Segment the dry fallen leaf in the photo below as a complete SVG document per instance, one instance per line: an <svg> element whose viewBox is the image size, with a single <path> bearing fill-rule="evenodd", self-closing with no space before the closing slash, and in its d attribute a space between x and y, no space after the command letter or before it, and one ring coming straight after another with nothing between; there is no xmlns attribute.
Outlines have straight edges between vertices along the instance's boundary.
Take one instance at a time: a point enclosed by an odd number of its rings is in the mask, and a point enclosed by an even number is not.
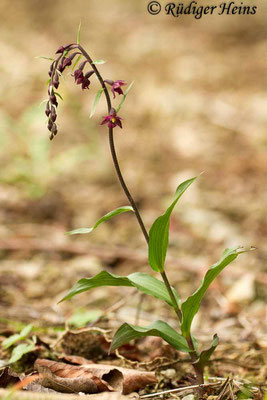
<svg viewBox="0 0 267 400"><path fill-rule="evenodd" d="M77 393L81 392L88 393L96 393L106 391L116 391L116 389L108 383L108 379L114 383L119 383L122 379L122 373L115 369L110 374L106 374L105 380L99 378L88 370L81 366L76 366L44 359L36 359L35 366L41 376L39 382L42 386L53 389L60 392L69 393Z"/></svg>
<svg viewBox="0 0 267 400"><path fill-rule="evenodd" d="M79 394L73 394L51 393L40 393L25 391L11 392L10 390L0 389L0 399L9 398L13 400L79 400L82 398L90 400L136 400L140 397L136 393L128 396L125 396L117 392L109 392L89 395L87 396L85 395L81 397ZM12 397L10 395L12 392Z"/></svg>
<svg viewBox="0 0 267 400"><path fill-rule="evenodd" d="M35 361L35 366L41 376L40 384L46 387L63 392L75 392L94 393L106 391L118 391L127 394L145 387L146 385L156 383L157 379L154 373L111 366L112 365L96 364L84 364L80 366L70 365L65 363L52 361L43 359L39 359Z"/></svg>
<svg viewBox="0 0 267 400"><path fill-rule="evenodd" d="M9 368L11 367L5 367L4 369L0 370L0 388L5 388L10 385L14 384L20 381L20 379L18 375Z"/></svg>
<svg viewBox="0 0 267 400"><path fill-rule="evenodd" d="M106 374L111 372L114 368L121 372L123 376L122 386L122 394L128 394L134 392L150 384L157 383L157 379L154 373L145 371L136 370L109 365L99 364L85 364L84 367L89 370L94 374L99 377L104 377Z"/></svg>

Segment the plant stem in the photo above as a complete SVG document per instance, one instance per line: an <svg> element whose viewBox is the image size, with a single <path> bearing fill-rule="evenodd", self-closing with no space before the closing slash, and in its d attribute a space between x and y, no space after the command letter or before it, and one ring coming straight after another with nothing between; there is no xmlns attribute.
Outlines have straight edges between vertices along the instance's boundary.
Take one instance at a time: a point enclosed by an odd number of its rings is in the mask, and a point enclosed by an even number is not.
<svg viewBox="0 0 267 400"><path fill-rule="evenodd" d="M166 274L165 272L161 272L161 275L167 289L170 297L174 306L175 313L176 313L181 324L182 320L182 314L178 304L174 295L170 284Z"/></svg>

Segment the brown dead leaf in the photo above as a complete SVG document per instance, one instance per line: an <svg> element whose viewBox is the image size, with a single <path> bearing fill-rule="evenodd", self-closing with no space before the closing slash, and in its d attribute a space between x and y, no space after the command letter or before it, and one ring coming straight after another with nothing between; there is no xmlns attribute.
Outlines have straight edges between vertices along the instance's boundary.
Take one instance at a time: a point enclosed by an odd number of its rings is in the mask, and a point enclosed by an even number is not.
<svg viewBox="0 0 267 400"><path fill-rule="evenodd" d="M81 392L88 393L96 393L106 391L117 391L117 386L120 386L122 381L122 373L115 369L109 374L105 374L105 380L98 377L82 366L76 366L44 359L36 359L35 366L41 376L39 383L43 386L60 392L69 393L77 393ZM108 381L112 382L116 387L112 386Z"/></svg>
<svg viewBox="0 0 267 400"><path fill-rule="evenodd" d="M0 389L0 399L7 398L12 392L12 400L80 400L81 396L77 394L73 394L51 393L52 392L46 393L40 393L25 391L11 392L10 390ZM94 394L88 395L84 395L82 398L90 400L136 400L140 398L136 393L128 396L125 396L117 392L107 392L105 393Z"/></svg>
<svg viewBox="0 0 267 400"><path fill-rule="evenodd" d="M157 383L157 378L153 372L142 371L119 367L116 366L116 369L120 371L123 376L123 383L122 394L128 394L134 392L150 384ZM83 366L97 376L102 377L106 374L111 372L114 366L101 364L87 364Z"/></svg>
<svg viewBox="0 0 267 400"><path fill-rule="evenodd" d="M129 369L101 364L84 364L80 366L76 366L54 361L38 359L35 363L35 365L42 377L40 382L43 386L51 388L58 391L67 392L76 392L93 393L105 391L118 391L124 394L128 394L145 387L146 385L156 383L157 379L154 373L150 372Z"/></svg>
<svg viewBox="0 0 267 400"><path fill-rule="evenodd" d="M11 367L5 367L4 369L0 370L0 388L5 388L10 385L15 384L20 381L20 379L18 375L9 368Z"/></svg>

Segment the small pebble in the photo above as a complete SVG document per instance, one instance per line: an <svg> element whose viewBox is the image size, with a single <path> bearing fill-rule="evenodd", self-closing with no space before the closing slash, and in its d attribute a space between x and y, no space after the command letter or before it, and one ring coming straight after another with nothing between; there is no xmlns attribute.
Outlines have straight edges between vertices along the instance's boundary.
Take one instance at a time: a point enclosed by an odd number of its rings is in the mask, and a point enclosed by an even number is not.
<svg viewBox="0 0 267 400"><path fill-rule="evenodd" d="M184 397L183 396L183 400L195 400L195 396L192 394L190 394Z"/></svg>
<svg viewBox="0 0 267 400"><path fill-rule="evenodd" d="M177 373L175 369L171 368L169 369L168 369L161 371L161 375L166 378L169 379L174 379L176 377Z"/></svg>

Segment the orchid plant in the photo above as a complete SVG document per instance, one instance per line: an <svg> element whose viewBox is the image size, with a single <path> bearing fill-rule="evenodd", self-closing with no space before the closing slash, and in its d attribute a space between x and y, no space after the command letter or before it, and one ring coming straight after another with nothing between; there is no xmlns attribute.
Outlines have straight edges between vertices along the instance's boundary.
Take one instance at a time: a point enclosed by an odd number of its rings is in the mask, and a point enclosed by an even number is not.
<svg viewBox="0 0 267 400"><path fill-rule="evenodd" d="M69 299L83 292L102 286L123 286L134 287L141 292L164 301L171 307L177 316L179 331L160 319L148 326L139 327L125 322L116 332L111 343L110 351L113 351L131 340L146 336L158 336L179 351L188 353L194 370L196 383L201 386L204 382L204 368L207 364L218 343L218 337L215 333L209 348L199 351L197 341L191 330L192 322L199 309L202 298L213 281L226 266L236 259L238 255L248 250L240 247L228 248L224 251L219 261L210 267L206 273L198 289L183 302L176 289L172 287L167 276L165 265L169 238L169 227L172 211L183 194L187 190L197 177L186 180L177 187L173 201L165 212L155 220L148 232L135 202L123 178L117 157L114 141L114 128L122 128L122 118L117 115L132 84L124 91L125 81L120 79L114 80L104 79L97 66L103 63L102 59L95 62L81 45L78 34L78 42L59 47L56 53L56 58L52 62L49 72L48 92L49 98L47 102L45 112L48 118L48 128L51 140L57 135L57 127L56 123L59 93L57 92L60 82L60 78L64 71L73 64L73 75L75 83L81 86L82 90L90 89L90 79L96 77L100 85L92 109L91 116L93 115L103 92L105 96L107 107L107 114L100 123L108 127L109 142L112 159L119 182L128 200L130 205L118 208L105 215L97 221L93 227L75 229L68 234L88 234L98 227L101 223L110 219L119 214L130 211L134 213L148 247L148 261L151 268L161 276L161 280L146 273L136 272L126 276L120 276L104 271L91 278L85 278L78 281L61 301ZM114 101L118 95L123 97L117 108L113 106L109 91L109 87Z"/></svg>

